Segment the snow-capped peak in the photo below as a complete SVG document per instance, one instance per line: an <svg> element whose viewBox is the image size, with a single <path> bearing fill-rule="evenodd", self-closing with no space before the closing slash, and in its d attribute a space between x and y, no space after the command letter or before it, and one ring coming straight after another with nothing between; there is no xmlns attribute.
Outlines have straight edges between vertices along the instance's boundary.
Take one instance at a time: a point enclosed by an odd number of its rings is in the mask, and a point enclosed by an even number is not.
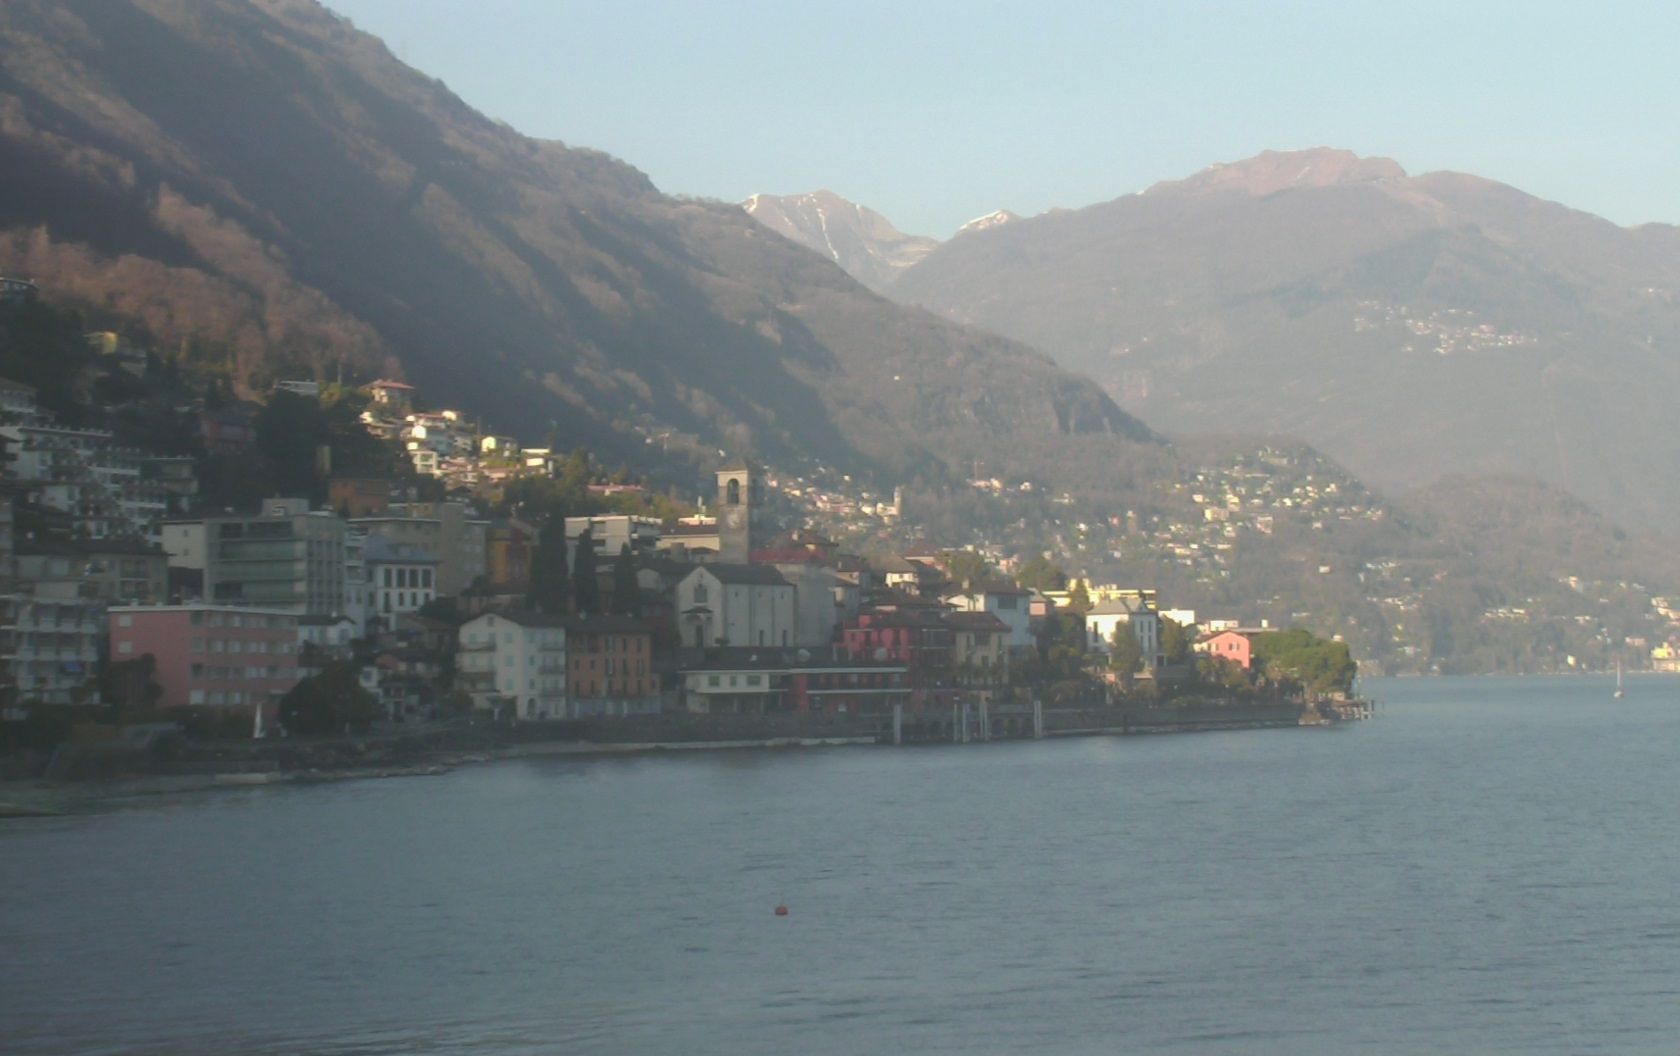
<svg viewBox="0 0 1680 1056"><path fill-rule="evenodd" d="M957 235L997 226L1020 219L1018 215L1006 210L999 210L971 220L958 229Z"/></svg>

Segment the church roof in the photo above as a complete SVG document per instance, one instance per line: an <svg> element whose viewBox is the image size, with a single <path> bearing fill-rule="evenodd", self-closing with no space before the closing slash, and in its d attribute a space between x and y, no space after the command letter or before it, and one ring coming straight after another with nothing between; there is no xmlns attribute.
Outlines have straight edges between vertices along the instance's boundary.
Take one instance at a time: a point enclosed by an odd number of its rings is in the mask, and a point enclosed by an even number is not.
<svg viewBox="0 0 1680 1056"><path fill-rule="evenodd" d="M790 584L774 566L717 562L698 566L710 572L722 582L729 584L786 586Z"/></svg>

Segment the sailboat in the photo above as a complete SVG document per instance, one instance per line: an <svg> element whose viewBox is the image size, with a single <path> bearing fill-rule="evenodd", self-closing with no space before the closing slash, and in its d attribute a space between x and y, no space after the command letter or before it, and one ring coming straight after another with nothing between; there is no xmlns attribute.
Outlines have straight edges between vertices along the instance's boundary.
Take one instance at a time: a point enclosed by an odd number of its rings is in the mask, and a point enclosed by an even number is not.
<svg viewBox="0 0 1680 1056"><path fill-rule="evenodd" d="M1623 687L1622 672L1622 667L1619 658L1616 663L1616 687L1613 695L1613 699L1620 700L1625 698L1625 691Z"/></svg>

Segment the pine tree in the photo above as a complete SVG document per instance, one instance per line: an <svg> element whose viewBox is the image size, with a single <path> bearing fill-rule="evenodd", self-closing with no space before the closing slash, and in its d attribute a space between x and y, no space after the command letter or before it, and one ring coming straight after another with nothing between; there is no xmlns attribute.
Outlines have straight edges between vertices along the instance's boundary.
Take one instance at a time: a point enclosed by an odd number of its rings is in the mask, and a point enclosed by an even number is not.
<svg viewBox="0 0 1680 1056"><path fill-rule="evenodd" d="M539 531L537 546L532 558L527 599L531 608L548 615L562 615L567 612L571 585L566 558L565 520L563 514L557 511L548 517Z"/></svg>
<svg viewBox="0 0 1680 1056"><path fill-rule="evenodd" d="M576 611L580 614L597 614L601 612L597 571L597 558L591 529L586 528L578 538L572 572L573 594Z"/></svg>
<svg viewBox="0 0 1680 1056"><path fill-rule="evenodd" d="M613 602L615 611L620 614L639 618L641 614L640 589L636 574L638 562L627 540L621 547L613 569Z"/></svg>

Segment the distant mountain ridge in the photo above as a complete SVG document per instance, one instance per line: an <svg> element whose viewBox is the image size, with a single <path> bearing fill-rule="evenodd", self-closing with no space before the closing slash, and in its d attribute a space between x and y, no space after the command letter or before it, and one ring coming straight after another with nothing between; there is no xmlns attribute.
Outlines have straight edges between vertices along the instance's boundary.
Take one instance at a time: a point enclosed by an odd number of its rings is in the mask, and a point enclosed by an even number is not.
<svg viewBox="0 0 1680 1056"><path fill-rule="evenodd" d="M903 272L938 246L937 239L903 234L880 214L824 189L795 197L754 194L742 206L749 215L771 229L831 259L855 279L879 293L885 289Z"/></svg>
<svg viewBox="0 0 1680 1056"><path fill-rule="evenodd" d="M1479 177L1444 172L1410 177L1394 161L1320 149L1263 154L1087 208L1043 214L949 240L904 273L889 290L896 299L1024 341L1100 381L1123 405L1172 433L1227 430L1301 436L1380 488L1407 489L1453 473L1532 475L1569 490L1624 524L1671 531L1680 520L1680 420L1670 410L1680 398L1680 235L1667 224L1628 229Z"/></svg>
<svg viewBox="0 0 1680 1056"><path fill-rule="evenodd" d="M161 350L231 370L245 388L260 390L278 376L404 373L424 391L526 436L632 455L657 435L774 459L815 459L850 471L940 475L979 443L1055 468L1061 437L1090 436L1110 460L1157 438L1094 386L1021 345L882 301L825 260L765 230L734 206L665 197L635 168L597 152L528 138L473 111L443 85L399 63L382 43L310 0L15 0L0 7L0 244L0 272L36 277L51 297L100 306L141 321Z"/></svg>

